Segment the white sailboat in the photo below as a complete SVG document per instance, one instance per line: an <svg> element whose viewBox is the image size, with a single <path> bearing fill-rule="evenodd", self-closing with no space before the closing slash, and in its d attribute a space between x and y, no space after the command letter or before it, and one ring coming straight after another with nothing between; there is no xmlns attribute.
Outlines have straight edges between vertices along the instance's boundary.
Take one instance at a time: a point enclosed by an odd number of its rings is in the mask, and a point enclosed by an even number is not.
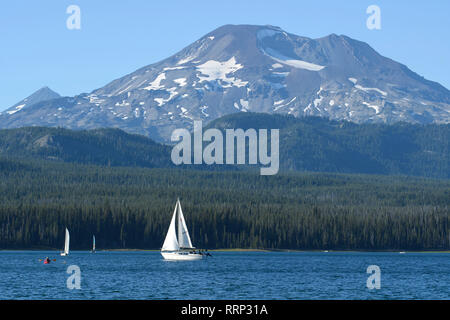
<svg viewBox="0 0 450 320"><path fill-rule="evenodd" d="M96 251L95 246L95 235L93 235L93 246L91 252L91 253L95 253L95 249Z"/></svg>
<svg viewBox="0 0 450 320"><path fill-rule="evenodd" d="M161 251L162 256L167 260L197 260L202 259L203 255L199 252L196 252L192 244L182 211L181 206L179 199L178 198L175 208L167 234L163 245Z"/></svg>
<svg viewBox="0 0 450 320"><path fill-rule="evenodd" d="M61 252L61 256L65 256L69 255L69 247L70 237L68 229L66 227L65 232L65 241L64 250L65 251Z"/></svg>

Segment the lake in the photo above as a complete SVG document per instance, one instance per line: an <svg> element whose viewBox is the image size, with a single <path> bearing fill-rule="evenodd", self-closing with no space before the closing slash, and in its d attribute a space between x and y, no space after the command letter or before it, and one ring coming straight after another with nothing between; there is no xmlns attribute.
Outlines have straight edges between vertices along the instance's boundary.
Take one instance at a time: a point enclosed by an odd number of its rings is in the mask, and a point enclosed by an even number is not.
<svg viewBox="0 0 450 320"><path fill-rule="evenodd" d="M81 251L72 251L69 257L61 257L54 251L0 251L0 299L238 299L416 299L450 299L450 253L414 253L324 252L212 252L213 257L197 261L172 262L163 260L159 252L151 251L100 251L94 254ZM367 267L374 264L380 268L380 289L368 289L366 284L368 278ZM78 266L81 274L80 289L67 289L67 280L75 275L66 273L70 265ZM47 256L56 260L45 266L41 260Z"/></svg>

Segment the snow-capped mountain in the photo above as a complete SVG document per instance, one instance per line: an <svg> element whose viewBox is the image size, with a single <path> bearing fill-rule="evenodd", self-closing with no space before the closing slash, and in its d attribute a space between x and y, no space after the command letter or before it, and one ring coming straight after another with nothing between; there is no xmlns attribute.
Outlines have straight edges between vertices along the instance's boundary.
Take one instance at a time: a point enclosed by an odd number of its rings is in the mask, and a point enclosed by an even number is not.
<svg viewBox="0 0 450 320"><path fill-rule="evenodd" d="M17 103L3 112L6 114L11 115L28 107L37 103L50 100L55 99L60 97L60 95L49 88L47 87L42 87L42 88L38 90L26 98Z"/></svg>
<svg viewBox="0 0 450 320"><path fill-rule="evenodd" d="M87 94L41 102L14 112L4 112L0 117L0 128L32 125L61 126L73 128L117 127L130 132L143 134L160 141L169 141L172 129L184 127L191 128L193 119L201 119L206 122L234 112L256 112L289 114L299 117L312 115L358 122L379 122L390 123L400 121L419 123L450 123L450 91L439 84L425 79L401 64L380 55L367 44L347 37L333 34L319 39L312 39L288 33L275 26L226 25L211 32L169 58L142 68Z"/></svg>

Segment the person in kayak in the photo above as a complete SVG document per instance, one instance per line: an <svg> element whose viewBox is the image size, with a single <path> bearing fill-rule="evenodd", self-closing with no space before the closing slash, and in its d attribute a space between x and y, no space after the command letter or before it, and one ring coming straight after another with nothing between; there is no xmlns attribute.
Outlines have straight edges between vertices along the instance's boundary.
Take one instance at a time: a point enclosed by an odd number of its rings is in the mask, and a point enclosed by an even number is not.
<svg viewBox="0 0 450 320"><path fill-rule="evenodd" d="M50 262L49 256L48 258L47 256L44 260L44 264L49 264Z"/></svg>

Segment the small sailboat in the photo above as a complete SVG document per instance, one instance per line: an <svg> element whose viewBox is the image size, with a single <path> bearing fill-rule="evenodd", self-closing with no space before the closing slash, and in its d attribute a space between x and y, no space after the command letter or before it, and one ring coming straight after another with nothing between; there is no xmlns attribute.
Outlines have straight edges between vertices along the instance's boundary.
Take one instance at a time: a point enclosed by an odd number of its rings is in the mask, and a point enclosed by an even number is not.
<svg viewBox="0 0 450 320"><path fill-rule="evenodd" d="M69 249L70 235L68 230L66 227L65 232L65 240L64 251L59 255L64 256L70 255L69 254Z"/></svg>
<svg viewBox="0 0 450 320"><path fill-rule="evenodd" d="M93 235L93 246L91 252L91 253L95 253L96 252L95 245L95 235Z"/></svg>
<svg viewBox="0 0 450 320"><path fill-rule="evenodd" d="M167 260L199 260L203 258L203 254L202 254L193 247L186 224L182 211L181 206L179 199L178 198L175 208L167 234L163 245L161 251L163 258Z"/></svg>

